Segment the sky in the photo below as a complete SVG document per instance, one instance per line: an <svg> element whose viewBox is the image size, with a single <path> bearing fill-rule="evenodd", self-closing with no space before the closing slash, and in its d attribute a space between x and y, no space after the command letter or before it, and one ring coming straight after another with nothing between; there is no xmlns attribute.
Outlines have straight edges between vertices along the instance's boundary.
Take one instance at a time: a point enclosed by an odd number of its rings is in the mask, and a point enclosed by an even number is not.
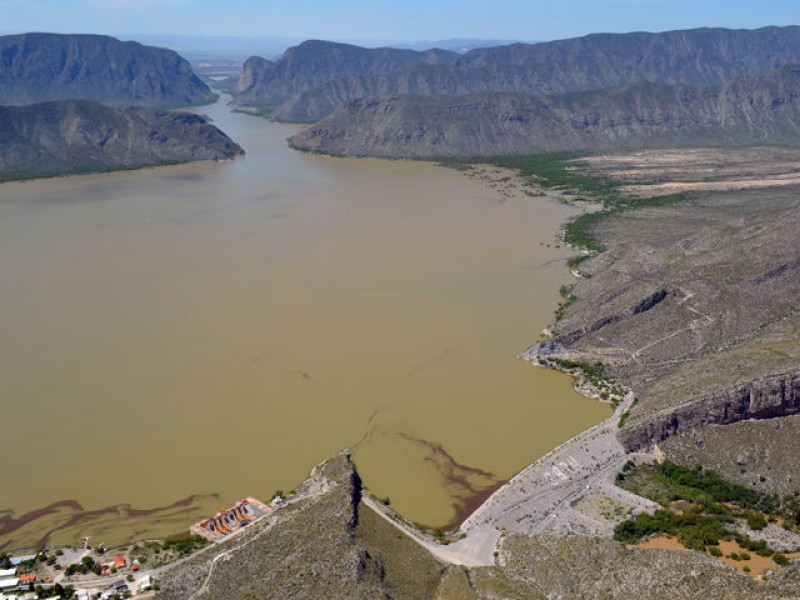
<svg viewBox="0 0 800 600"><path fill-rule="evenodd" d="M800 23L799 0L384 0L0 0L0 33L47 31L66 33L96 33L112 35L159 34L245 36L328 39L342 41L388 40L397 41L438 40L465 38L542 41L579 36L595 32L661 31L708 26L743 28Z"/></svg>

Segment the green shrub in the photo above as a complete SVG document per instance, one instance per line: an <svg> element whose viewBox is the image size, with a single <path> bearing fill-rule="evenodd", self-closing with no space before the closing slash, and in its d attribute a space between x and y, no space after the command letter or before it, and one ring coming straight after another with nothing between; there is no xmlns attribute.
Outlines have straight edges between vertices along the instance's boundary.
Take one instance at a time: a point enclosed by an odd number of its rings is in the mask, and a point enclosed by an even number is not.
<svg viewBox="0 0 800 600"><path fill-rule="evenodd" d="M778 565L783 567L787 566L790 562L789 558L783 554L777 553L772 556L772 560Z"/></svg>

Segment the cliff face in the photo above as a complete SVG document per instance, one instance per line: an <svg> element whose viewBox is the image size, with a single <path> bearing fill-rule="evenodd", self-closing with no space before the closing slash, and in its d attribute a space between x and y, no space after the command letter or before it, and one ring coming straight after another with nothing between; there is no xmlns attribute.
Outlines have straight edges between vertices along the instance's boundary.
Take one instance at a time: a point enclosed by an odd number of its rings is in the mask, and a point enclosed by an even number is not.
<svg viewBox="0 0 800 600"><path fill-rule="evenodd" d="M171 106L208 103L214 99L212 92L192 71L187 61L171 50L144 46L135 42L123 42L110 37L95 35L66 35L43 33L30 33L0 37L0 104L9 105L28 104L52 100L87 99L114 105Z"/></svg>
<svg viewBox="0 0 800 600"><path fill-rule="evenodd" d="M620 431L619 438L628 451L634 451L664 440L672 436L701 426L730 424L749 419L765 419L800 414L800 372L793 372L759 379L726 391L714 393L650 418L648 422Z"/></svg>
<svg viewBox="0 0 800 600"><path fill-rule="evenodd" d="M759 78L740 78L707 90L643 83L616 89L543 97L535 97L512 93L498 93L469 96L396 96L360 99L346 103L330 116L292 138L292 144L299 148L338 155L397 157L469 156L604 149L614 147L658 147L764 143L797 144L800 136L800 67L787 67Z"/></svg>
<svg viewBox="0 0 800 600"><path fill-rule="evenodd" d="M0 107L0 173L5 177L60 174L85 171L139 167L168 162L226 159L243 153L242 149L204 117L192 114L158 111L142 108L111 108L94 102L75 100L43 103L24 107Z"/></svg>
<svg viewBox="0 0 800 600"><path fill-rule="evenodd" d="M372 50L324 42L307 42L290 50L275 63L254 57L245 65L240 82L238 103L275 107L274 119L295 122L315 122L333 111L340 103L370 96L405 94L443 95L506 92L545 95L601 89L644 81L670 85L711 86L742 75L757 76L789 64L800 62L800 27L770 27L757 30L700 29L652 34L644 33L593 35L581 38L538 44L521 44L474 50L463 55L442 51L417 52L387 49Z"/></svg>

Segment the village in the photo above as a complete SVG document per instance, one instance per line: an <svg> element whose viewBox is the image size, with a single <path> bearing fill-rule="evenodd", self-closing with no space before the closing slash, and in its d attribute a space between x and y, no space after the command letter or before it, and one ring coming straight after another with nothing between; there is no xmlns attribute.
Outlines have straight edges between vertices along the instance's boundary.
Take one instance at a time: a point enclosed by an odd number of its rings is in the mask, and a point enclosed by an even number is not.
<svg viewBox="0 0 800 600"><path fill-rule="evenodd" d="M0 553L0 600L37 600L41 599L116 600L123 598L152 598L159 589L158 579L163 571L179 562L186 560L197 551L243 532L247 526L268 516L287 502L280 495L276 495L270 506L253 497L244 498L230 507L221 507L217 513L192 525L187 535L160 540L150 540L110 550L101 544L92 546L88 537L83 539L82 547L42 548L34 553L15 556Z"/></svg>

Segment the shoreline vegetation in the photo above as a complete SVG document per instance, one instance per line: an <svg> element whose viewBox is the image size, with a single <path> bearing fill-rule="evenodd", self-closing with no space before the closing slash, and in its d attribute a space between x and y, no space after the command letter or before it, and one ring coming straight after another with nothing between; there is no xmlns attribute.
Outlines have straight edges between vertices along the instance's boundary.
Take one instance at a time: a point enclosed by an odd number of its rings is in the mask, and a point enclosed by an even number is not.
<svg viewBox="0 0 800 600"><path fill-rule="evenodd" d="M688 201L688 195L682 192L645 198L623 193L617 181L585 172L573 163L592 154L571 152L527 155L504 155L464 158L448 158L435 161L444 166L465 170L480 165L487 165L514 171L526 188L541 188L557 192L560 200L572 206L600 206L599 210L588 211L564 224L562 242L577 250L591 253L570 259L568 265L571 269L590 256L606 250L601 242L592 234L592 230L599 221L609 216L628 210L656 207ZM533 197L542 193L525 192Z"/></svg>

